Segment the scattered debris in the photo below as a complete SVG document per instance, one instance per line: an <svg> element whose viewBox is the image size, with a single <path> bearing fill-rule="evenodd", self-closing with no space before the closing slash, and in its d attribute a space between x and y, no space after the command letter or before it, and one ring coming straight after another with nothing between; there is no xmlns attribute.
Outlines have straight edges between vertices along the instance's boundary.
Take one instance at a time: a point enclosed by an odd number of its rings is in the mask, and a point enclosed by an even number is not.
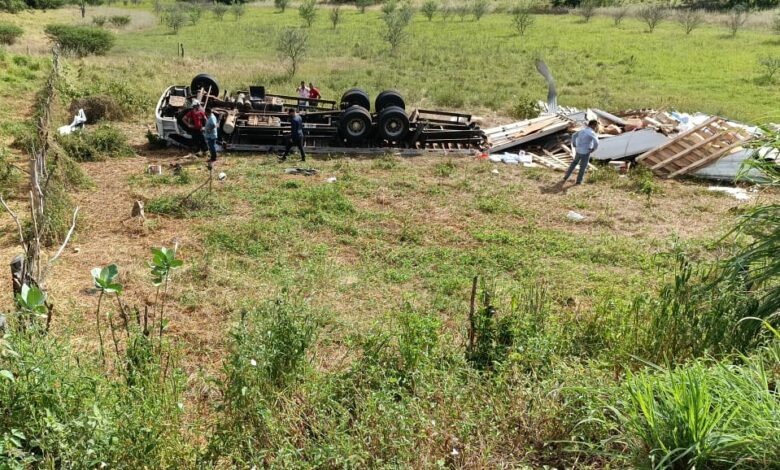
<svg viewBox="0 0 780 470"><path fill-rule="evenodd" d="M498 169L495 168L490 172L495 175L499 175L500 173Z"/></svg>
<svg viewBox="0 0 780 470"><path fill-rule="evenodd" d="M329 177L325 179L325 182L330 183L334 183L338 180L337 179L336 177Z"/></svg>
<svg viewBox="0 0 780 470"><path fill-rule="evenodd" d="M747 201L751 199L750 195L749 195L745 189L737 187L711 186L707 188L709 191L726 193L732 196L736 199L740 201Z"/></svg>
<svg viewBox="0 0 780 470"><path fill-rule="evenodd" d="M318 170L310 168L301 168L295 167L293 168L287 168L284 170L285 174L292 175L296 175L313 176L318 174Z"/></svg>
<svg viewBox="0 0 780 470"><path fill-rule="evenodd" d="M581 214L574 211L569 211L567 214L567 219L576 222L584 221L586 218L585 216Z"/></svg>
<svg viewBox="0 0 780 470"><path fill-rule="evenodd" d="M138 217L142 219L145 219L144 207L144 203L140 200L136 200L133 205L131 213L131 217Z"/></svg>
<svg viewBox="0 0 780 470"><path fill-rule="evenodd" d="M505 126L501 126L485 129L491 153L499 152L539 139L568 129L573 124L570 120L557 116L544 116L534 119L519 121Z"/></svg>
<svg viewBox="0 0 780 470"><path fill-rule="evenodd" d="M162 166L160 165L148 165L147 169L147 173L149 174L156 175L162 175Z"/></svg>
<svg viewBox="0 0 780 470"><path fill-rule="evenodd" d="M76 131L82 129L87 121L87 118L83 110L84 109L79 109L72 122L68 125L62 126L58 128L58 133L61 135L67 135L71 134Z"/></svg>
<svg viewBox="0 0 780 470"><path fill-rule="evenodd" d="M220 172L218 175L218 179L219 181L223 181L227 178L225 177L227 176L225 172Z"/></svg>
<svg viewBox="0 0 780 470"><path fill-rule="evenodd" d="M663 134L651 129L641 129L633 132L627 132L617 136L601 139L599 146L591 156L592 160L610 160L621 159L636 156L657 148L667 143L670 139Z"/></svg>
<svg viewBox="0 0 780 470"><path fill-rule="evenodd" d="M493 154L489 155L488 159L493 162L501 162L509 164L522 164L528 166L532 164L532 155L522 151L518 153L509 153Z"/></svg>
<svg viewBox="0 0 780 470"><path fill-rule="evenodd" d="M751 138L750 134L744 129L733 126L717 116L713 116L699 125L680 134L668 142L639 156L636 161L648 167L656 174L666 178L670 178L687 174L708 164L713 163L737 148Z"/></svg>

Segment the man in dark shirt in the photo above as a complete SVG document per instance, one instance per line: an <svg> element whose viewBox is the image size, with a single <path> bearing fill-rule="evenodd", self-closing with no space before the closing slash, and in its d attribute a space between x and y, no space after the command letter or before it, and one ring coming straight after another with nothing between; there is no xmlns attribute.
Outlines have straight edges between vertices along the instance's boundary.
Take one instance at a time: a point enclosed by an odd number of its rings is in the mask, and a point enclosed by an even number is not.
<svg viewBox="0 0 780 470"><path fill-rule="evenodd" d="M303 145L303 124L301 116L297 113L295 109L291 108L287 112L290 118L291 132L287 142L284 154L279 159L280 162L285 161L292 147L296 145L299 150L301 155L301 161L305 161L306 157Z"/></svg>
<svg viewBox="0 0 780 470"><path fill-rule="evenodd" d="M193 143L197 150L195 155L200 156L206 153L208 150L203 130L206 122L206 116L199 102L194 102L190 111L186 113L183 119L184 124L188 126L191 130L190 134L192 135Z"/></svg>

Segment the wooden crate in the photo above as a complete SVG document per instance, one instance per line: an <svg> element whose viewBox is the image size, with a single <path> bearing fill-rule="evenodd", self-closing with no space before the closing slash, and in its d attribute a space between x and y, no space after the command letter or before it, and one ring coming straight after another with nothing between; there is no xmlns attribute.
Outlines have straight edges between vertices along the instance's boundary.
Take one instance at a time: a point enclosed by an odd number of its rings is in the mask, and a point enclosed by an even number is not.
<svg viewBox="0 0 780 470"><path fill-rule="evenodd" d="M750 134L743 129L730 125L724 120L716 116L709 119L700 125L694 128L682 133L664 145L640 155L636 160L641 164L650 168L655 174L667 178L671 178L686 174L716 161L725 156L751 138Z"/></svg>

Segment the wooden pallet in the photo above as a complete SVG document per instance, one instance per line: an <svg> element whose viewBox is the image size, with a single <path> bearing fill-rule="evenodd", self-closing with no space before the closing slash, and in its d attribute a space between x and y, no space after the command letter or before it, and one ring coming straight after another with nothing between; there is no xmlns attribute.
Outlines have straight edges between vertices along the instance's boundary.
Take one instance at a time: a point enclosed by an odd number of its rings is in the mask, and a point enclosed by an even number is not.
<svg viewBox="0 0 780 470"><path fill-rule="evenodd" d="M685 174L712 163L725 156L751 138L750 134L745 130L730 125L724 120L716 116L709 119L700 125L694 128L682 133L664 145L640 155L636 161L648 167L656 174L665 178L671 178Z"/></svg>

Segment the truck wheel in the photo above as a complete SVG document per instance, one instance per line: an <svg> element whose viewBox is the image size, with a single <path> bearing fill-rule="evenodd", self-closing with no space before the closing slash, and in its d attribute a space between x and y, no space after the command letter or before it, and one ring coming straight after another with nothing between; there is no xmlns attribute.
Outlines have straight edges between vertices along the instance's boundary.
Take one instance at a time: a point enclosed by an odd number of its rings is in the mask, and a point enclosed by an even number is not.
<svg viewBox="0 0 780 470"><path fill-rule="evenodd" d="M213 96L219 96L220 90L219 86L216 80L211 75L207 74L199 74L192 79L190 87L190 92L193 94L197 93L198 90L202 88L206 91ZM211 88L210 93L209 88Z"/></svg>
<svg viewBox="0 0 780 470"><path fill-rule="evenodd" d="M386 108L392 106L398 107L405 110L405 104L404 100L399 93L393 90L384 90L376 97L374 109L376 113L380 113Z"/></svg>
<svg viewBox="0 0 780 470"><path fill-rule="evenodd" d="M409 130L409 120L404 110L400 107L394 106L386 107L379 115L378 120L378 131L381 137L389 141L393 141L397 142L403 139L407 134Z"/></svg>
<svg viewBox="0 0 780 470"><path fill-rule="evenodd" d="M363 89L354 88L346 91L341 98L341 109L347 109L356 105L365 108L366 111L370 110L370 100L368 95Z"/></svg>
<svg viewBox="0 0 780 470"><path fill-rule="evenodd" d="M367 110L360 106L356 105L347 109L341 116L339 122L339 129L342 137L351 143L360 143L366 140L371 131L372 125L371 116Z"/></svg>

